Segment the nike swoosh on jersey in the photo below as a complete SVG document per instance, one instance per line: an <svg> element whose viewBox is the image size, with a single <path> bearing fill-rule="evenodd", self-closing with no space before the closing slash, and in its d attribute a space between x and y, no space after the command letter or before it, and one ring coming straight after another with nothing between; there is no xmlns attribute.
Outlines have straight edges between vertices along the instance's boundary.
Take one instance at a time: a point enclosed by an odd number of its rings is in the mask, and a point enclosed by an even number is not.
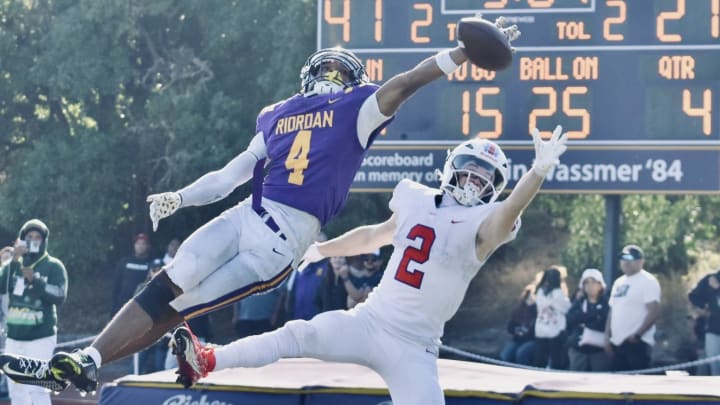
<svg viewBox="0 0 720 405"><path fill-rule="evenodd" d="M330 99L328 100L328 104L332 104L340 100L340 98L336 98L334 99Z"/></svg>
<svg viewBox="0 0 720 405"><path fill-rule="evenodd" d="M274 248L272 248L273 253L275 253L282 256L284 256L286 255L278 251Z"/></svg>
<svg viewBox="0 0 720 405"><path fill-rule="evenodd" d="M463 220L451 220L451 224L456 224L461 223L466 221Z"/></svg>

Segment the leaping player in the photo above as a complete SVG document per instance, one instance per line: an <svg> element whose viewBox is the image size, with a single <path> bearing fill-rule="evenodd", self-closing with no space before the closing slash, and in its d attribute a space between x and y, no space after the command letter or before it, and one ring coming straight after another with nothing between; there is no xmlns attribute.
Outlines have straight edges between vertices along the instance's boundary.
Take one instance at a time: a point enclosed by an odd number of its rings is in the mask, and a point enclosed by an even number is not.
<svg viewBox="0 0 720 405"><path fill-rule="evenodd" d="M459 46L425 59L411 70L396 75L381 86L369 83L363 64L353 53L341 48L322 49L309 56L302 69L300 93L263 109L258 116L255 134L247 148L219 170L207 173L188 186L176 191L150 195L150 216L156 229L159 220L173 214L178 208L204 205L220 200L252 178L253 195L196 230L181 246L174 259L136 296L125 304L89 347L71 353L59 352L48 361L7 354L0 356L0 368L13 370L8 376L18 383L41 385L59 392L72 383L82 392L96 391L100 366L136 352L150 345L182 321L230 304L251 294L263 292L276 287L288 276L323 226L340 211L346 200L351 183L369 148L380 131L389 124L400 105L421 87L452 72L467 60L463 47ZM500 30L509 42L520 36L516 26L504 27L498 22ZM263 179L263 169L267 160L267 176Z"/></svg>
<svg viewBox="0 0 720 405"><path fill-rule="evenodd" d="M488 258L499 246L514 239L520 224L520 215L539 190L546 174L555 165L566 148L566 137L558 125L548 142L542 141L536 128L533 132L536 156L533 167L520 180L505 201L495 202L508 180L508 162L500 147L491 141L476 139L462 143L450 153L443 169L440 189L430 188L409 180L403 180L396 187L389 205L394 214L385 222L357 228L329 241L311 245L303 260L311 262L327 257L368 253L391 243L394 249L381 281L365 302L350 310L340 310L321 313L309 321L295 320L275 331L238 340L226 346L215 348L201 346L188 329L181 327L175 331L171 343L180 360L178 372L183 380L193 383L211 371L234 367L260 367L286 357L310 357L328 361L356 363L373 369L385 380L394 405L444 404L443 392L439 384L436 361L445 322L455 314L471 281Z"/></svg>

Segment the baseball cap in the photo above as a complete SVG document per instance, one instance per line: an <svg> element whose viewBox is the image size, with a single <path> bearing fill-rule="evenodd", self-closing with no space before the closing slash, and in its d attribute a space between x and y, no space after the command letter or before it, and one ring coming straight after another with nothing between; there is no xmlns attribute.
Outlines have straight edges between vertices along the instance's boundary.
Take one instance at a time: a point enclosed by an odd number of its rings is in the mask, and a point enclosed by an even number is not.
<svg viewBox="0 0 720 405"><path fill-rule="evenodd" d="M642 249L636 245L631 244L626 246L623 248L620 256L620 260L625 260L629 261L642 259L644 256Z"/></svg>
<svg viewBox="0 0 720 405"><path fill-rule="evenodd" d="M592 279L600 283L603 288L607 288L605 282L601 272L595 268L588 268L583 271L579 284L579 288L583 288L583 284L586 279Z"/></svg>

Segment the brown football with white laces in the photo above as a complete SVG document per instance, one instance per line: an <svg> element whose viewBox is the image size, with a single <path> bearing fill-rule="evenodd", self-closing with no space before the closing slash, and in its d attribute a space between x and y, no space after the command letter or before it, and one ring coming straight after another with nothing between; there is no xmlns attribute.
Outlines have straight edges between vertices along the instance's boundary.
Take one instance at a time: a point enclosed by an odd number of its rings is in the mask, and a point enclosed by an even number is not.
<svg viewBox="0 0 720 405"><path fill-rule="evenodd" d="M459 41L463 47L468 58L473 64L481 68L492 71L498 71L509 67L512 61L513 50L505 34L495 24L480 17L466 17L459 20L457 32Z"/></svg>

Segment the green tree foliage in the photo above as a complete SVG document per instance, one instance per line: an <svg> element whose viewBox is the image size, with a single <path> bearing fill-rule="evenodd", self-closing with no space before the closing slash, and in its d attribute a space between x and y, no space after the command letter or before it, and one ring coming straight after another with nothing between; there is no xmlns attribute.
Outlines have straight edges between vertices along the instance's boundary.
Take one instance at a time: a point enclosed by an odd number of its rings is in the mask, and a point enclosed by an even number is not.
<svg viewBox="0 0 720 405"><path fill-rule="evenodd" d="M108 255L127 253L131 233L150 230L145 197L148 193L181 188L208 170L219 168L246 146L254 131L256 113L264 106L292 94L299 88L298 72L303 62L315 46L316 2L312 0L203 0L112 1L108 0L20 0L0 2L0 229L0 235L13 235L26 218L39 217L46 221L53 232L53 251L74 269L85 270L107 262ZM621 241L641 244L648 254L648 267L659 272L682 272L691 260L697 241L710 237L719 224L717 199L710 197L625 196ZM604 202L601 196L541 195L525 212L523 230L553 237L566 232L571 236L561 259L575 273L586 266L602 266ZM353 194L342 216L327 227L331 237L359 224L383 220L390 215L387 206L389 194ZM210 206L183 211L164 221L156 238L162 241L191 230L249 193L247 185L226 200ZM518 243L503 251L521 253Z"/></svg>
<svg viewBox="0 0 720 405"><path fill-rule="evenodd" d="M307 56L314 48L315 1L224 1L158 0L152 2L96 0L32 0L0 2L0 151L0 221L9 234L31 216L45 219L53 232L53 252L75 269L83 270L107 262L107 255L118 245L119 254L126 254L131 233L149 230L145 197L148 193L180 188L208 170L219 168L245 147L255 132L255 117L262 107L294 93L299 87L298 71ZM158 239L167 239L181 227L192 229L234 202L228 201L178 216L161 227ZM247 194L247 189L233 195L234 201Z"/></svg>
<svg viewBox="0 0 720 405"><path fill-rule="evenodd" d="M715 216L706 212L702 204L709 206L714 204L712 199L692 196L633 195L622 197L622 214L619 239L621 245L633 243L642 247L647 257L645 268L655 273L666 274L684 274L693 263L694 255L698 248L698 243L712 237L716 229L711 221L702 221L702 217ZM603 268L604 197L600 196L584 195L576 198L569 217L568 229L570 236L566 250L562 255L564 262L572 273L578 274L586 267Z"/></svg>

